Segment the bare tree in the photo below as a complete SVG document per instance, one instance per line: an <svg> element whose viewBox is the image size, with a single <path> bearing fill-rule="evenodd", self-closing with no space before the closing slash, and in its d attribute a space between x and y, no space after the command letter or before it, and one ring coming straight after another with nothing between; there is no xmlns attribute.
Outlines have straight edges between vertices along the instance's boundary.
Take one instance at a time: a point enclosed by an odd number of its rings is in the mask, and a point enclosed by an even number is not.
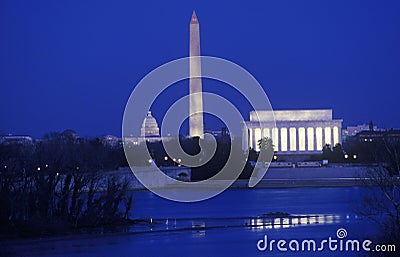
<svg viewBox="0 0 400 257"><path fill-rule="evenodd" d="M380 226L381 230L377 238L381 244L389 244L398 243L400 240L400 179L399 175L400 159L399 151L400 149L400 142L397 140L393 140L383 139L375 145L374 154L376 161L379 161L380 165L369 170L367 178L364 179L365 185L369 187L369 192L364 196L363 203L363 207L359 211L360 214L376 222ZM393 256L387 252L380 256ZM372 253L375 255L378 253Z"/></svg>

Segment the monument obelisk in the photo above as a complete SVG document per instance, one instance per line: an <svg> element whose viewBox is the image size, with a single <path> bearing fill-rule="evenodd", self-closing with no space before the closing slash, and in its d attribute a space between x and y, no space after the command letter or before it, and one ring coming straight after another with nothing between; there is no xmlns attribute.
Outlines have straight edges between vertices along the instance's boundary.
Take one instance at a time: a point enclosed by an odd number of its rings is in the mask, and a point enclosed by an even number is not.
<svg viewBox="0 0 400 257"><path fill-rule="evenodd" d="M204 129L203 118L203 111L202 88L201 70L200 51L200 42L199 25L197 17L194 10L193 12L190 24L190 54L189 52L190 60L190 77L189 82L190 92L189 123L189 137L198 137L203 138Z"/></svg>

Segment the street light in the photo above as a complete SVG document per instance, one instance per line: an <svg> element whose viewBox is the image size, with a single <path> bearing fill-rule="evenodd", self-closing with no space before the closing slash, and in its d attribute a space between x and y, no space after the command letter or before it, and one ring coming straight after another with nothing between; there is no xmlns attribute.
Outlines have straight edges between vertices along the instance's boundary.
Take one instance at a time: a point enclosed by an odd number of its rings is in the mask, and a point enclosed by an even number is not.
<svg viewBox="0 0 400 257"><path fill-rule="evenodd" d="M37 167L37 171L40 171L42 169L39 167Z"/></svg>
<svg viewBox="0 0 400 257"><path fill-rule="evenodd" d="M164 160L167 161L168 159L167 155L166 157L165 155Z"/></svg>
<svg viewBox="0 0 400 257"><path fill-rule="evenodd" d="M345 154L344 157L346 159L348 159L349 155L348 157L348 154Z"/></svg>
<svg viewBox="0 0 400 257"><path fill-rule="evenodd" d="M357 157L357 155L355 153L353 156L353 159L356 159Z"/></svg>

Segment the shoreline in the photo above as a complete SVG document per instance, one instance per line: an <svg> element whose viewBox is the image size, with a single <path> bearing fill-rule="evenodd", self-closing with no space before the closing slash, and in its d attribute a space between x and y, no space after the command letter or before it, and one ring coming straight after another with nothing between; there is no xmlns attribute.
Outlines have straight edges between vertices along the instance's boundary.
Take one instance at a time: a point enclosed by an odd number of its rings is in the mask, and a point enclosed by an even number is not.
<svg viewBox="0 0 400 257"><path fill-rule="evenodd" d="M294 168L269 168L263 177L254 188L288 188L311 187L341 187L364 186L371 186L369 182L369 173L371 170L371 166L326 166L328 167ZM249 188L249 179L238 179L228 188L235 189L242 189ZM220 179L219 181L211 181L199 188L209 188L211 189L220 187L228 182ZM155 186L155 188L171 190L175 189L179 190L182 186L175 184L160 184L159 186ZM132 191L147 189L140 183L134 183L130 189ZM133 179L137 180L132 173ZM194 183L197 181L191 181Z"/></svg>
<svg viewBox="0 0 400 257"><path fill-rule="evenodd" d="M366 183L366 178L328 178L326 179L263 179L254 187L255 189L270 188L290 188L313 187L339 187L372 186ZM230 188L241 189L248 188L248 180L236 180Z"/></svg>

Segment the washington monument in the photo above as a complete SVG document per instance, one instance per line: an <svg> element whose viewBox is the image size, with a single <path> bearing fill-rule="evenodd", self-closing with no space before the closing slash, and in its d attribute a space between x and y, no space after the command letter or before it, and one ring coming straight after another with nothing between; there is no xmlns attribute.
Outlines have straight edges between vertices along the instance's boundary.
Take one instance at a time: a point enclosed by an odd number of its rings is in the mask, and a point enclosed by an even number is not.
<svg viewBox="0 0 400 257"><path fill-rule="evenodd" d="M196 15L195 10L193 12L190 24L190 54L189 52L190 60L190 78L189 83L190 91L189 126L189 137L203 137L204 130L203 117L203 111L202 88L201 70L200 51L200 45L199 24Z"/></svg>

